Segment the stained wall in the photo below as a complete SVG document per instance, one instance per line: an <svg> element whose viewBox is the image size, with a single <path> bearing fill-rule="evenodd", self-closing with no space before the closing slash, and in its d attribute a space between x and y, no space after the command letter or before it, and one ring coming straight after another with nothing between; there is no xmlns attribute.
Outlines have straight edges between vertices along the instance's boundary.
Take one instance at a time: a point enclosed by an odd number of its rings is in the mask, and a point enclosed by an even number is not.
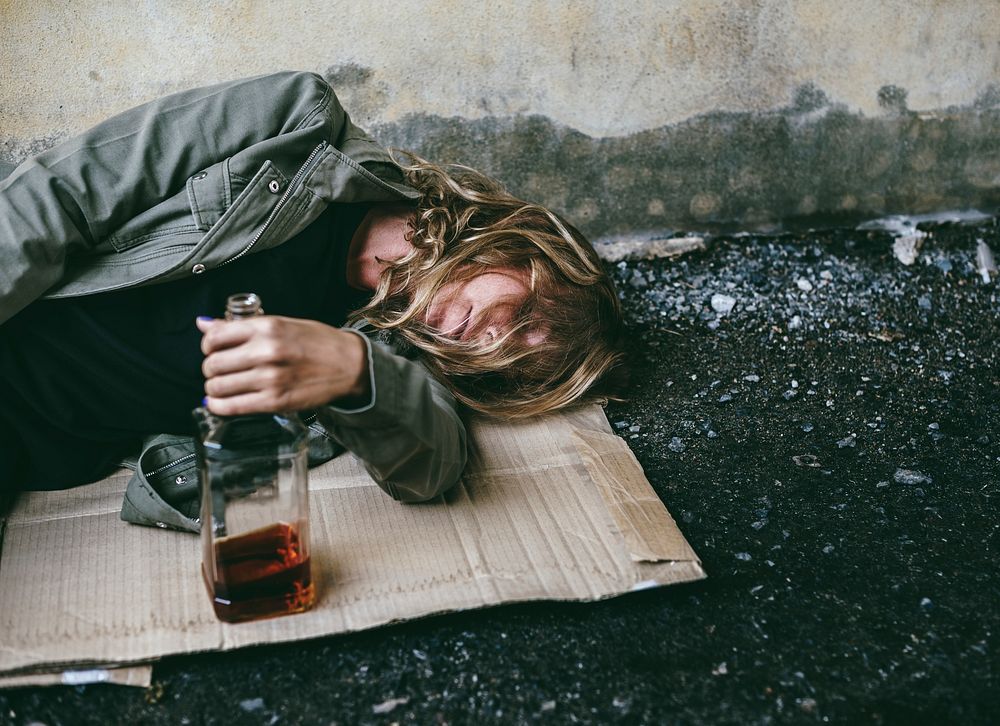
<svg viewBox="0 0 1000 726"><path fill-rule="evenodd" d="M354 118L384 142L439 160L466 163L497 175L518 193L561 210L593 236L717 227L766 228L792 220L847 220L896 212L920 213L952 208L1000 208L1000 3L995 0L698 0L509 0L493 3L386 1L223 2L212 0L130 3L0 0L0 157L16 161L118 111L172 90L281 69L298 68L321 72L331 79Z"/></svg>

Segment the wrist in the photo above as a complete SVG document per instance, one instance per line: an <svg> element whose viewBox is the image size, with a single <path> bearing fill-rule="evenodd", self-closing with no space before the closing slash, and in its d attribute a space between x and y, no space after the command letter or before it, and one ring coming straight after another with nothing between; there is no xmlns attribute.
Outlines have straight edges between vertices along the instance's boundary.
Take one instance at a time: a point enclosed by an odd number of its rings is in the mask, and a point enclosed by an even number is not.
<svg viewBox="0 0 1000 726"><path fill-rule="evenodd" d="M348 351L345 362L348 373L348 377L352 379L347 391L329 403L339 408L358 408L366 406L371 402L373 386L369 360L369 345L367 340L360 332L349 329L341 329L346 336L344 348Z"/></svg>

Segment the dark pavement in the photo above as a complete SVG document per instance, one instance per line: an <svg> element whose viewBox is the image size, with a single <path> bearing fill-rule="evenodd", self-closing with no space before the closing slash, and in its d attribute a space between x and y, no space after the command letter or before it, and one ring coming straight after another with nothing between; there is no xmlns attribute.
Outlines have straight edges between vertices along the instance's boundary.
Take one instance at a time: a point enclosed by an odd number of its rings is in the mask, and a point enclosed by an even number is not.
<svg viewBox="0 0 1000 726"><path fill-rule="evenodd" d="M898 263L886 233L849 231L711 239L708 250L677 259L613 265L632 324L632 400L608 407L609 418L633 450L710 575L706 581L589 604L537 603L437 617L354 635L215 655L169 658L156 666L150 690L98 686L0 691L2 723L86 724L691 723L988 723L1000 721L1000 577L1000 490L999 281L983 284L974 266L977 237L1000 253L1000 228L988 225L933 227L914 266Z"/></svg>

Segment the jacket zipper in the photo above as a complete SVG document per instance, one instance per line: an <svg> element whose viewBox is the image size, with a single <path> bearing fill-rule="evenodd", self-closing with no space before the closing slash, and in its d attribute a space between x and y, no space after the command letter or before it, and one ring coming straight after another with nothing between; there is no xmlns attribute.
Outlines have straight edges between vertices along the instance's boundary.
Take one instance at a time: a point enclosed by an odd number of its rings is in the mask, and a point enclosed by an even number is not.
<svg viewBox="0 0 1000 726"><path fill-rule="evenodd" d="M326 146L327 141L323 141L313 149L305 162L289 183L284 193L275 206L264 223L245 247L236 255L221 263L219 267L239 259L250 251L263 235L285 204L300 181L310 169L317 156Z"/></svg>
<svg viewBox="0 0 1000 726"><path fill-rule="evenodd" d="M194 452L183 456L159 467L149 472L142 471L143 475L148 479L164 471L195 457Z"/></svg>

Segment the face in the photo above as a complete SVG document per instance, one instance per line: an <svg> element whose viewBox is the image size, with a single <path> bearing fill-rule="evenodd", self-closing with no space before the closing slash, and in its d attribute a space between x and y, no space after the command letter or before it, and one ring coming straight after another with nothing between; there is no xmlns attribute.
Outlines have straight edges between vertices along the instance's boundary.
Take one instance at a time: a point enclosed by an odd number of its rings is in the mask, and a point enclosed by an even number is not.
<svg viewBox="0 0 1000 726"><path fill-rule="evenodd" d="M432 300L427 312L426 323L444 335L461 340L469 340L475 336L482 338L483 342L491 342L506 333L518 310L531 296L527 271L509 268L481 274L465 282L448 283L441 288ZM537 332L527 334L528 345L540 343L544 336Z"/></svg>

